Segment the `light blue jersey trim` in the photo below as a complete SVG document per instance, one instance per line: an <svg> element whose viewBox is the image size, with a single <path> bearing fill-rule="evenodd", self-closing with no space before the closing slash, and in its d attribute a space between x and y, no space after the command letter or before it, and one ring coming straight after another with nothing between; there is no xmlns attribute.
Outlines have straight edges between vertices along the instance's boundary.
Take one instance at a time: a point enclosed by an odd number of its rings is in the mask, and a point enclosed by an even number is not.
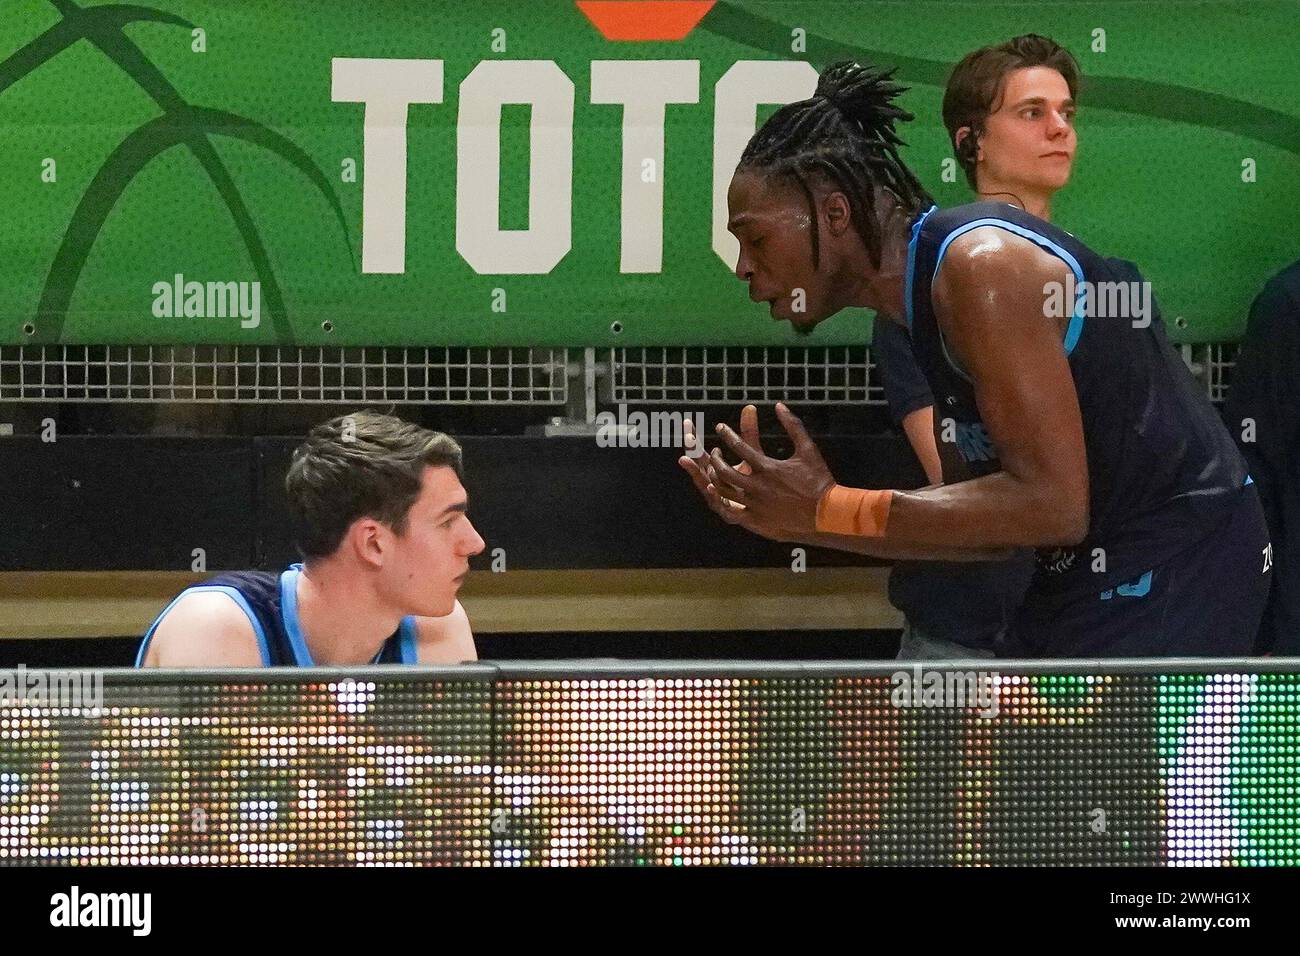
<svg viewBox="0 0 1300 956"><path fill-rule="evenodd" d="M1147 596L1150 592L1152 584L1154 569L1146 572L1139 578L1134 581L1101 592L1100 599L1104 601L1113 599L1115 594L1126 597L1141 598Z"/></svg>
<svg viewBox="0 0 1300 956"><path fill-rule="evenodd" d="M157 617L146 632L136 658L135 667L142 667L152 637L156 629L165 617L179 601L187 595L193 593L209 592L224 593L234 601L244 612L253 628L258 643L263 666L269 666L271 657L267 638L261 623L252 610L243 594L231 586L219 585L201 585L188 588L171 601Z"/></svg>
<svg viewBox="0 0 1300 956"><path fill-rule="evenodd" d="M1253 484L1253 478L1248 474L1245 479L1244 484L1243 482L1243 487Z"/></svg>
<svg viewBox="0 0 1300 956"><path fill-rule="evenodd" d="M1006 220L994 218L983 218L966 223L948 235L939 247L931 283L937 275L947 248L953 240L974 229L986 226L1001 228L1032 241L1056 255L1069 265L1076 277L1076 294L1075 305L1063 342L1066 355L1071 355L1081 336L1083 328L1086 290L1083 270L1078 261L1065 249L1045 236ZM968 378L964 370L949 357L949 361L959 373Z"/></svg>
<svg viewBox="0 0 1300 956"><path fill-rule="evenodd" d="M297 580L302 568L302 564L293 564L280 575L281 613L285 628L295 660L295 664L299 666L311 667L315 665L302 633L298 614L297 593Z"/></svg>
<svg viewBox="0 0 1300 956"><path fill-rule="evenodd" d="M281 613L285 629L297 665L309 667L315 666L300 625L297 597L297 581L302 569L302 564L293 564L280 577L281 597ZM402 619L400 626L400 654L402 664L414 664L418 662L417 645L414 618L409 616ZM384 653L384 644L370 663L377 663Z"/></svg>
<svg viewBox="0 0 1300 956"><path fill-rule="evenodd" d="M400 659L402 664L418 664L418 635L416 619L412 616L407 616L402 619L400 626Z"/></svg>
<svg viewBox="0 0 1300 956"><path fill-rule="evenodd" d="M924 212L913 225L909 242L905 278L905 288L904 301L906 325L910 334L913 322L912 290L915 270L915 257L919 234L923 224L930 214L936 211L937 206L933 205Z"/></svg>

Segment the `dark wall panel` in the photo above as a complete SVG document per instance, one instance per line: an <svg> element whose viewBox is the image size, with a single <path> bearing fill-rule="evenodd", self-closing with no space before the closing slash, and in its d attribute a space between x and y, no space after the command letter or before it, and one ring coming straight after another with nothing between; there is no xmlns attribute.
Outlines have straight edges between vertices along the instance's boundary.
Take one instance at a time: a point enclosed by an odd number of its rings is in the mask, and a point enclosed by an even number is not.
<svg viewBox="0 0 1300 956"><path fill-rule="evenodd" d="M49 444L28 436L0 440L0 570L189 570L194 548L204 548L207 568L280 567L295 559L285 511L283 477L297 438L193 438L70 436ZM489 547L476 566L488 568L492 549L504 548L508 569L682 567L776 567L790 563L790 546L769 542L720 521L707 508L679 467L673 449L600 449L592 438L489 437L463 439L472 517ZM838 480L871 487L918 486L923 479L904 441L894 437L831 437L818 440ZM855 555L818 551L810 556L811 565L872 563Z"/></svg>
<svg viewBox="0 0 1300 956"><path fill-rule="evenodd" d="M255 518L251 443L246 439L69 436L47 443L35 437L11 437L0 440L0 570L190 570L193 549L203 548L208 568L240 567L252 560Z"/></svg>
<svg viewBox="0 0 1300 956"><path fill-rule="evenodd" d="M489 549L475 561L475 567L488 568L492 550L503 547L508 569L690 567L772 567L789 565L791 546L770 542L723 522L711 513L677 463L675 450L600 448L592 438L470 437L463 439L471 517ZM820 438L819 442L837 480L861 487L920 486L924 479L904 440L892 437ZM295 440L260 438L257 442L262 505L260 555L266 567L277 567L295 559L284 509L283 478ZM874 563L842 552L820 551L810 557L811 564L832 565Z"/></svg>

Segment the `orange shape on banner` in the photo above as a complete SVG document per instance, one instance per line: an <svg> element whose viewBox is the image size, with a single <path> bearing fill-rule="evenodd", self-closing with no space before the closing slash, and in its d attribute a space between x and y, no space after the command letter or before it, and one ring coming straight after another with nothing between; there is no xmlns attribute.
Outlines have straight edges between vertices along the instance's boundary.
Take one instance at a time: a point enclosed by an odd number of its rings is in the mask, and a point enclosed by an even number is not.
<svg viewBox="0 0 1300 956"><path fill-rule="evenodd" d="M715 4L717 0L576 0L576 5L606 39L617 41L677 41L686 37Z"/></svg>

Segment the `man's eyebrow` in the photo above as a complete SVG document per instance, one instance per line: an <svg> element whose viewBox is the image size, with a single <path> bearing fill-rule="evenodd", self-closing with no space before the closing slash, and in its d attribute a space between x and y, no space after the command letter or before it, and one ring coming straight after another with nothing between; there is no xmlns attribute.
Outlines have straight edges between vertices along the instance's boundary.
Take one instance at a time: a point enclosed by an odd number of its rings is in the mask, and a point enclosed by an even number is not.
<svg viewBox="0 0 1300 956"><path fill-rule="evenodd" d="M468 503L467 499L449 505L438 515L436 521L453 512L467 513Z"/></svg>
<svg viewBox="0 0 1300 956"><path fill-rule="evenodd" d="M728 221L727 227L728 231L733 232L737 229L751 222L753 218L751 214L747 213L742 213Z"/></svg>
<svg viewBox="0 0 1300 956"><path fill-rule="evenodd" d="M1047 98L1040 96L1036 96L1023 99L1014 104L1011 109L1016 110L1028 105L1047 105ZM1076 104L1074 98L1067 98L1060 104L1064 107L1074 107Z"/></svg>

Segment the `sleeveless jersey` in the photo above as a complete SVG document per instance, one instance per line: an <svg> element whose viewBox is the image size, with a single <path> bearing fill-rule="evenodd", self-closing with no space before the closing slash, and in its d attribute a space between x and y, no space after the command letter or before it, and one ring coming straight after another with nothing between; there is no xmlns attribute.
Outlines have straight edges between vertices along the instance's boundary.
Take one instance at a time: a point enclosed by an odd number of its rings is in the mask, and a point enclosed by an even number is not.
<svg viewBox="0 0 1300 956"><path fill-rule="evenodd" d="M1088 534L1082 544L1068 548L1040 549L1032 590L1042 593L1096 592L1130 581L1206 536L1239 499L1243 485L1250 483L1245 464L1223 422L1167 337L1151 293L1132 264L1100 256L1065 231L1005 203L983 202L942 210L933 207L914 222L908 254L904 301L915 354L935 394L935 420L952 419L958 452L975 477L1001 470L997 451L982 422L972 381L948 350L933 309L931 286L951 241L971 230L989 225L1026 238L1066 263L1075 282L1063 281L1060 300L1069 316L1063 342L1082 417L1090 491ZM1009 324L1004 333L1006 348L1015 350L1017 330Z"/></svg>
<svg viewBox="0 0 1300 956"><path fill-rule="evenodd" d="M302 633L298 615L296 586L303 565L294 564L281 574L263 571L241 571L218 574L208 581L185 589L160 613L145 634L136 659L136 667L142 667L153 634L159 624L181 598L193 592L221 592L231 598L246 614L258 640L263 666L315 666ZM403 617L397 631L389 637L371 663L414 664L418 662L415 617Z"/></svg>

